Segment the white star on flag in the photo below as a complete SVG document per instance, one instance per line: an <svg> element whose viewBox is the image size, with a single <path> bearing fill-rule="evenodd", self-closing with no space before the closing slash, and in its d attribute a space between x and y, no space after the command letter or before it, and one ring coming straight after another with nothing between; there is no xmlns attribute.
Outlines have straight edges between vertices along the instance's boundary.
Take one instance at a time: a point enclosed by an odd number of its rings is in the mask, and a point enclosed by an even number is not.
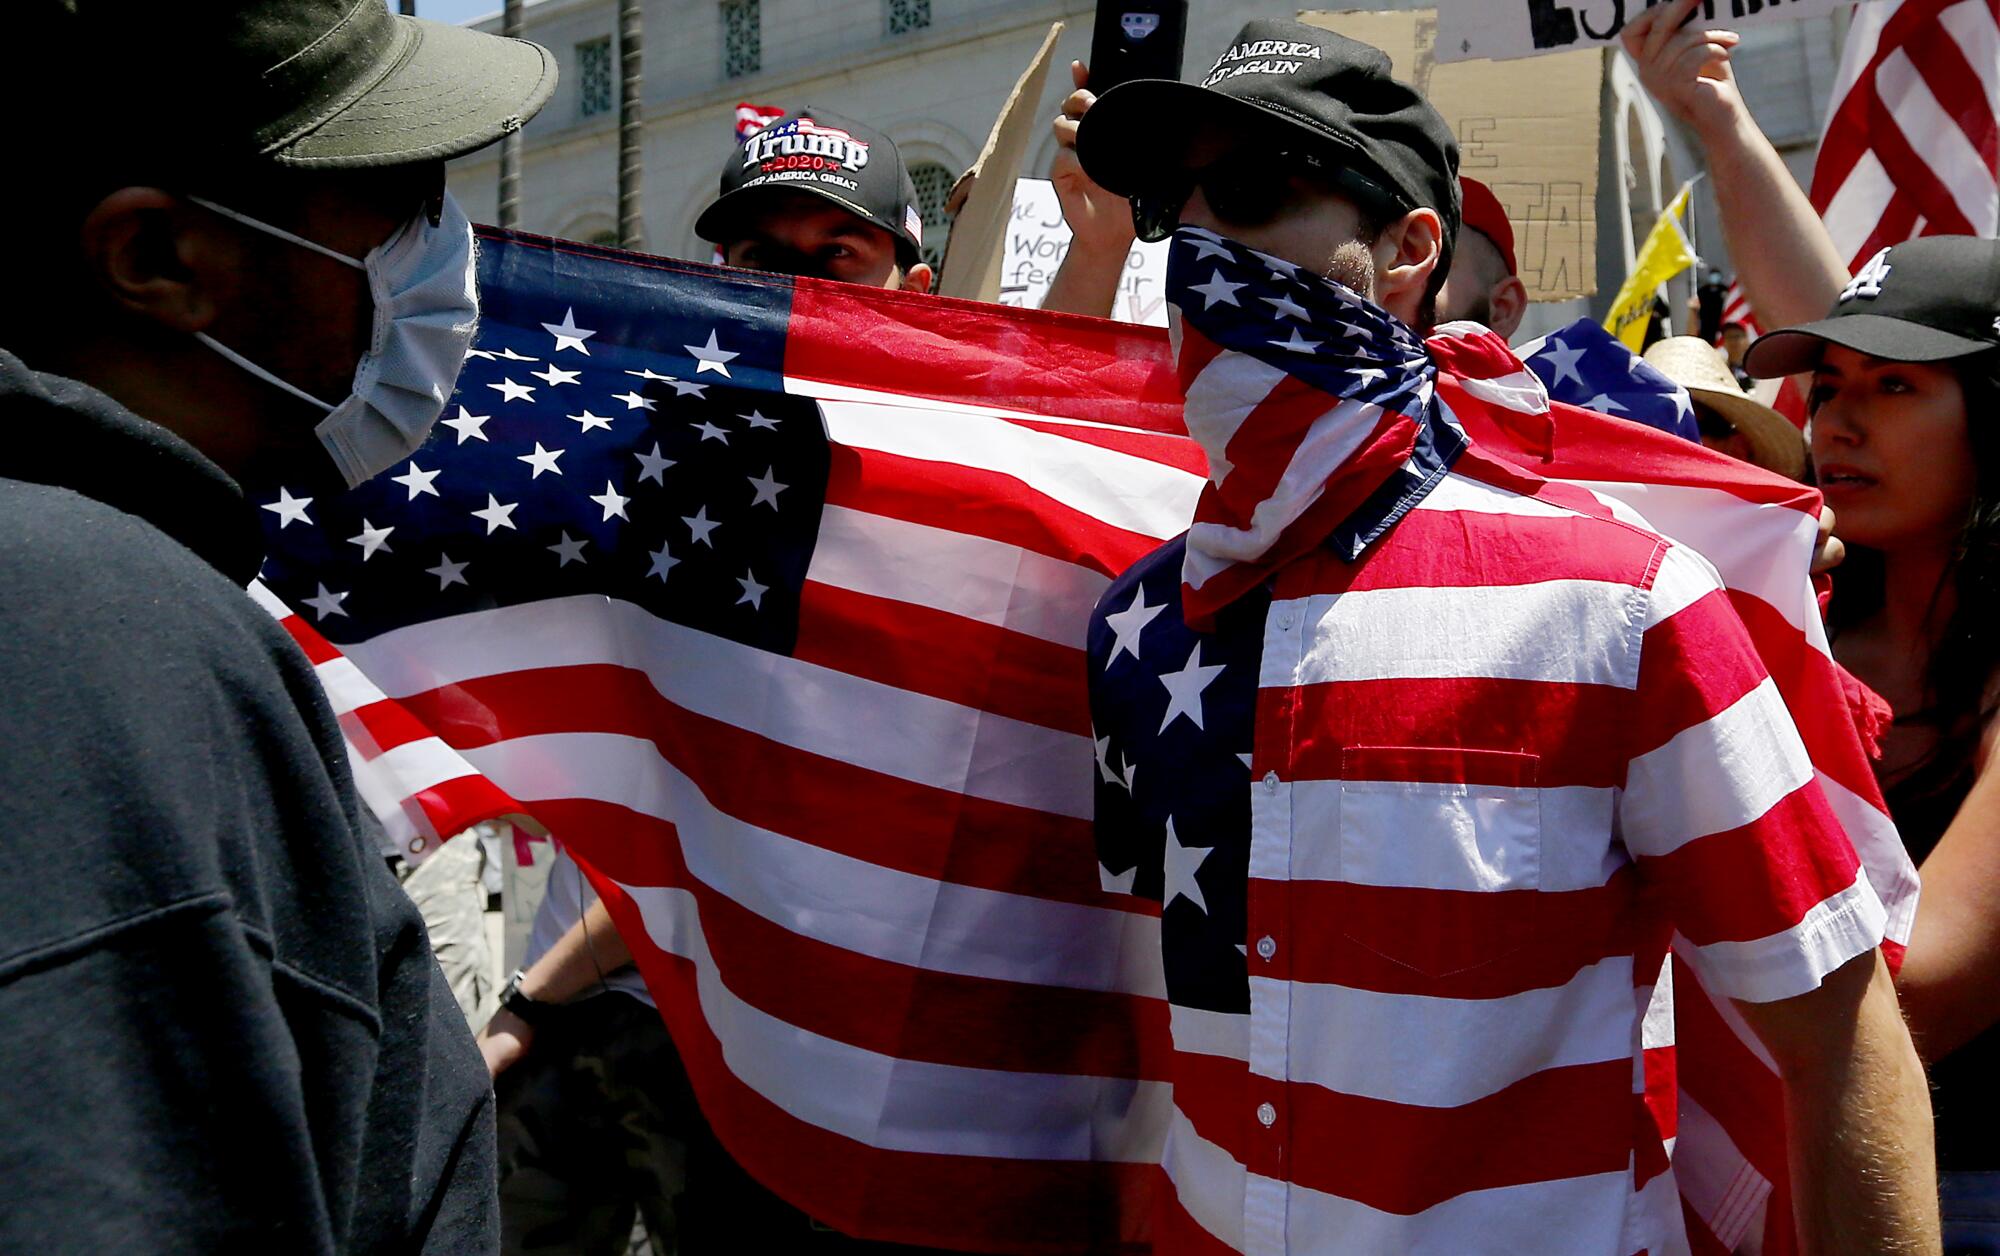
<svg viewBox="0 0 2000 1256"><path fill-rule="evenodd" d="M1137 873L1137 865L1120 874L1112 874L1107 865L1099 863L1100 887L1105 893L1130 895L1134 893Z"/></svg>
<svg viewBox="0 0 2000 1256"><path fill-rule="evenodd" d="M1299 353L1313 354L1323 342L1305 340L1298 328L1292 328L1289 339L1285 341L1272 340L1268 342L1273 347Z"/></svg>
<svg viewBox="0 0 2000 1256"><path fill-rule="evenodd" d="M1118 774L1113 770L1109 760L1110 736L1096 737L1093 731L1094 754L1101 778L1107 783L1118 784L1120 780Z"/></svg>
<svg viewBox="0 0 2000 1256"><path fill-rule="evenodd" d="M1288 297L1281 295L1274 297L1260 297L1259 299L1274 306L1280 315L1291 317L1303 322L1308 321L1308 312L1304 307Z"/></svg>
<svg viewBox="0 0 2000 1256"><path fill-rule="evenodd" d="M1166 826L1164 903L1170 905L1176 897L1184 898L1207 915L1206 901L1195 876L1213 851L1213 846L1189 846L1177 835L1170 815Z"/></svg>
<svg viewBox="0 0 2000 1256"><path fill-rule="evenodd" d="M503 394L503 403L519 400L533 401L534 387L523 385L510 379L505 379L498 383L488 383L488 387Z"/></svg>
<svg viewBox="0 0 2000 1256"><path fill-rule="evenodd" d="M540 379L547 385L578 384L580 380L580 372L562 370L551 363L544 372L530 372L532 377Z"/></svg>
<svg viewBox="0 0 2000 1256"><path fill-rule="evenodd" d="M1119 783L1124 787L1129 794L1134 792L1137 766L1130 758L1121 754L1121 759L1124 765L1122 778Z"/></svg>
<svg viewBox="0 0 2000 1256"><path fill-rule="evenodd" d="M1194 260L1198 261L1204 258L1213 257L1231 261L1235 260L1229 248L1221 244L1220 239L1204 231L1191 232L1183 239L1196 250Z"/></svg>
<svg viewBox="0 0 2000 1256"><path fill-rule="evenodd" d="M538 479L544 471L562 475L556 460L566 451L562 449L548 450L537 440L534 452L530 454L517 456L517 460L529 464L532 469L531 479Z"/></svg>
<svg viewBox="0 0 2000 1256"><path fill-rule="evenodd" d="M306 508L314 499L310 497L294 497L286 488L281 488L279 501L264 504L263 508L277 514L281 521L280 529L288 527L291 522L297 521L311 525L312 521L306 512Z"/></svg>
<svg viewBox="0 0 2000 1256"><path fill-rule="evenodd" d="M633 391L629 391L624 394L614 394L613 399L625 402L629 410L637 409L652 410L656 408L656 402Z"/></svg>
<svg viewBox="0 0 2000 1256"><path fill-rule="evenodd" d="M1166 603L1150 606L1145 603L1145 590L1143 585L1136 589L1132 601L1125 610L1105 615L1105 623L1114 630L1115 640L1106 664L1106 671L1125 653L1136 659L1141 659L1140 639L1144 628L1166 608Z"/></svg>
<svg viewBox="0 0 2000 1256"><path fill-rule="evenodd" d="M1233 283L1224 279L1218 269L1213 272L1210 281L1204 285L1190 285L1190 290L1202 294L1206 302L1204 309L1211 309L1218 303L1226 304L1242 308L1235 294L1248 285L1241 283Z"/></svg>
<svg viewBox="0 0 2000 1256"><path fill-rule="evenodd" d="M677 397L692 395L700 399L705 399L706 390L711 385L668 378L664 380L674 389Z"/></svg>
<svg viewBox="0 0 2000 1256"><path fill-rule="evenodd" d="M582 553L583 547L588 543L588 539L572 539L565 529L561 534L561 539L557 544L545 547L560 558L559 568L568 566L572 561L587 562Z"/></svg>
<svg viewBox="0 0 2000 1256"><path fill-rule="evenodd" d="M1379 384L1387 380L1387 372L1381 368L1366 367L1357 369L1352 372L1357 381L1365 385Z"/></svg>
<svg viewBox="0 0 2000 1256"><path fill-rule="evenodd" d="M500 357L510 361L527 362L536 362L542 359L519 353L510 347L502 349L499 353Z"/></svg>
<svg viewBox="0 0 2000 1256"><path fill-rule="evenodd" d="M1579 388L1585 384L1576 365L1587 352L1587 348L1572 349L1559 339L1551 338L1538 358L1546 358L1553 366L1555 374L1550 387L1559 387L1566 378L1575 380Z"/></svg>
<svg viewBox="0 0 2000 1256"><path fill-rule="evenodd" d="M408 493L407 500L412 501L421 494L440 496L433 483L442 470L424 471L413 460L404 475L391 477L392 481L406 486Z"/></svg>
<svg viewBox="0 0 2000 1256"><path fill-rule="evenodd" d="M501 527L512 529L517 528L511 519L511 513L517 508L519 503L502 504L489 492L487 508L470 512L473 516L484 520L487 525L487 535L491 535Z"/></svg>
<svg viewBox="0 0 2000 1256"><path fill-rule="evenodd" d="M579 414L564 416L580 424L580 435L600 428L608 430L612 424L612 419L601 416L597 416L586 408Z"/></svg>
<svg viewBox="0 0 2000 1256"><path fill-rule="evenodd" d="M630 521L624 508L631 498L619 495L613 482L608 480L605 494L590 496L590 500L600 505L604 513L601 522L608 521L615 516Z"/></svg>
<svg viewBox="0 0 2000 1256"><path fill-rule="evenodd" d="M705 441L712 439L728 445L728 436L725 430L706 421L689 424L701 432L701 439Z"/></svg>
<svg viewBox="0 0 2000 1256"><path fill-rule="evenodd" d="M655 441L651 453L635 452L634 456L642 463L642 470L639 476L640 481L651 480L664 486L663 471L677 464L673 460L662 456L659 443Z"/></svg>
<svg viewBox="0 0 2000 1256"><path fill-rule="evenodd" d="M737 600L737 605L748 603L755 609L761 610L761 599L769 587L756 581L753 570L746 568L746 576L737 580L744 590L742 596Z"/></svg>
<svg viewBox="0 0 2000 1256"><path fill-rule="evenodd" d="M762 415L761 411L753 410L750 414L737 416L747 421L750 429L778 430L778 421Z"/></svg>
<svg viewBox="0 0 2000 1256"><path fill-rule="evenodd" d="M349 594L347 592L333 593L322 583L317 586L318 592L316 597L303 600L303 604L316 610L318 620L323 621L329 614L347 616L341 604Z"/></svg>
<svg viewBox="0 0 2000 1256"><path fill-rule="evenodd" d="M1169 703L1160 728L1162 734L1178 718L1185 716L1198 728L1205 728L1201 693L1225 670L1225 665L1201 665L1201 642L1197 641L1185 667L1179 672L1163 674L1157 678L1169 692Z"/></svg>
<svg viewBox="0 0 2000 1256"><path fill-rule="evenodd" d="M555 338L556 342L554 352L559 352L567 348L572 348L588 356L590 351L583 342L597 333L593 330L580 329L575 323L573 307L566 311L562 324L542 323L543 328Z"/></svg>
<svg viewBox="0 0 2000 1256"><path fill-rule="evenodd" d="M719 521L708 520L705 504L698 508L696 516L682 517L682 521L690 527L693 541L714 548L710 533L719 526Z"/></svg>
<svg viewBox="0 0 2000 1256"><path fill-rule="evenodd" d="M443 425L454 429L457 434L457 444L463 445L468 439L489 440L483 431L483 426L491 417L471 414L464 406L460 404L458 418L442 420Z"/></svg>
<svg viewBox="0 0 2000 1256"><path fill-rule="evenodd" d="M669 571L681 561L670 554L668 545L664 543L659 550L651 552L651 565L647 574L649 578L657 577L664 583L667 579Z"/></svg>
<svg viewBox="0 0 2000 1256"><path fill-rule="evenodd" d="M1583 403L1583 408L1604 413L1629 413L1629 408L1606 393L1600 393Z"/></svg>
<svg viewBox="0 0 2000 1256"><path fill-rule="evenodd" d="M1266 264L1270 275L1273 279L1297 281L1299 277L1299 267L1295 264L1283 259L1271 256L1266 256L1262 259Z"/></svg>
<svg viewBox="0 0 2000 1256"><path fill-rule="evenodd" d="M722 350L718 344L716 331L712 329L705 346L684 345L685 350L697 359L696 375L712 370L728 378L733 378L726 364L741 355L737 352Z"/></svg>
<svg viewBox="0 0 2000 1256"><path fill-rule="evenodd" d="M674 377L656 373L649 368L636 371L626 370L624 373L630 376L644 379L648 381L663 382L673 382Z"/></svg>
<svg viewBox="0 0 2000 1256"><path fill-rule="evenodd" d="M779 509L777 496L789 486L776 482L774 476L775 466L767 468L764 478L746 477L755 490L752 506L759 504L769 504L774 511Z"/></svg>
<svg viewBox="0 0 2000 1256"><path fill-rule="evenodd" d="M1359 340L1373 342L1375 338L1374 330L1366 326L1337 320L1335 325Z"/></svg>
<svg viewBox="0 0 2000 1256"><path fill-rule="evenodd" d="M438 578L440 591L455 583L469 586L463 574L469 562L455 562L446 554L441 553L439 565L425 570Z"/></svg>
<svg viewBox="0 0 2000 1256"><path fill-rule="evenodd" d="M362 560L365 562L379 550L389 552L394 552L386 541L390 534L395 530L394 526L375 528L368 519L364 518L361 524L362 530L359 535L347 539L362 548Z"/></svg>

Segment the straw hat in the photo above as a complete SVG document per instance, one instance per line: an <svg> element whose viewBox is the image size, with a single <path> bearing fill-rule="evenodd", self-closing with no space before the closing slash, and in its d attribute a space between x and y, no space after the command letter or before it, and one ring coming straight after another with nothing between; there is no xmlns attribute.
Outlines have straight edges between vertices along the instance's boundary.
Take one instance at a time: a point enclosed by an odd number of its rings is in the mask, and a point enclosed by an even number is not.
<svg viewBox="0 0 2000 1256"><path fill-rule="evenodd" d="M1706 341L1690 335L1660 339L1644 353L1645 361L1688 390L1693 399L1718 413L1748 440L1755 464L1794 479L1804 477L1807 450L1803 434L1779 412L1747 395L1737 382L1720 352Z"/></svg>

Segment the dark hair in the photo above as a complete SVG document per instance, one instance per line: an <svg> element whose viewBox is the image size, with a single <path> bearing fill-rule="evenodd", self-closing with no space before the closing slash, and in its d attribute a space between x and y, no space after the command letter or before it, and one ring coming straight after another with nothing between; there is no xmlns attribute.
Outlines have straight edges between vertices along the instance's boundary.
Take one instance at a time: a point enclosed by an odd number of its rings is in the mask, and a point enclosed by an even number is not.
<svg viewBox="0 0 2000 1256"><path fill-rule="evenodd" d="M1911 771L1910 776L1924 775L1942 788L1950 786L1973 761L1984 727L2000 708L1987 698L1993 679L2000 670L2000 609L2000 353L1989 352L1949 362L1961 382L1975 470L1974 497L1949 565L1933 597L1933 606L1949 586L1957 602L1924 669L1924 707L1901 718L1937 728L1939 743ZM1829 607L1829 627L1834 636L1879 612L1885 600L1885 560L1880 552L1854 545L1836 575L1837 592Z"/></svg>

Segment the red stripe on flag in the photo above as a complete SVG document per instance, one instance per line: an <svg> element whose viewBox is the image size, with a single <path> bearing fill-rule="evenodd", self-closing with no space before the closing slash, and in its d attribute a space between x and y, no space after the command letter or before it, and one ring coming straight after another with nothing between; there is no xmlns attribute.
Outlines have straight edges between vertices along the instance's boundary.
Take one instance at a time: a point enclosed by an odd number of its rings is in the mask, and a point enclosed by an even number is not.
<svg viewBox="0 0 2000 1256"><path fill-rule="evenodd" d="M1091 728L1084 682L1084 651L930 608L807 581L802 589L796 659L1007 717L1081 735Z"/></svg>
<svg viewBox="0 0 2000 1256"><path fill-rule="evenodd" d="M975 467L833 445L826 504L1002 542L1115 576L1158 547L1160 539L1120 528L1036 492L1011 475Z"/></svg>
<svg viewBox="0 0 2000 1256"><path fill-rule="evenodd" d="M1454 1107L1434 1108L1342 1094L1308 1083L1276 1081L1250 1075L1242 1062L1215 1056L1177 1054L1176 1105L1201 1135L1259 1171L1278 1131L1283 1145L1279 1170L1292 1182L1390 1213L1410 1216L1465 1193L1626 1170L1632 1154L1635 1099L1630 1058L1543 1070L1481 1100ZM1267 1092L1282 1124L1268 1131L1255 1122L1244 1099L1247 1075L1251 1099Z"/></svg>

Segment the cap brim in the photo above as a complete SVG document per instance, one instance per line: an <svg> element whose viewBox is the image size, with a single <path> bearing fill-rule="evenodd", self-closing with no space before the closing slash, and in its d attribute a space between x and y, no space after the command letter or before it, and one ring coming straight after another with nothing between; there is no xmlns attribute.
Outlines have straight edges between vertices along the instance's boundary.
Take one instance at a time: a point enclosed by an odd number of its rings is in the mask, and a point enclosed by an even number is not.
<svg viewBox="0 0 2000 1256"><path fill-rule="evenodd" d="M917 253L917 245L897 227L883 221L880 217L834 191L812 183L798 181L764 184L736 189L721 196L702 212L695 225L695 233L701 239L720 245L734 237L723 228L730 218L746 212L747 203L763 195L779 192L788 192L814 195L876 227L886 230L896 239L900 258L906 249L911 256Z"/></svg>
<svg viewBox="0 0 2000 1256"><path fill-rule="evenodd" d="M1905 320L1878 315L1860 314L1833 318L1772 332L1756 340L1744 357L1744 370L1755 378L1776 378L1813 371L1829 343L1885 360L1915 362L1940 361L1992 350L1993 345Z"/></svg>
<svg viewBox="0 0 2000 1256"><path fill-rule="evenodd" d="M1334 141L1326 132L1244 100L1196 85L1173 80L1132 80L1113 87L1091 106L1077 136L1077 157L1088 177L1116 195L1130 197L1174 184L1174 174L1182 170L1197 127L1201 122L1240 123Z"/></svg>
<svg viewBox="0 0 2000 1256"><path fill-rule="evenodd" d="M1717 412L1748 440L1758 465L1793 479L1801 478L1805 472L1807 450L1803 434L1780 413L1753 398L1720 390L1689 386L1687 390L1694 400Z"/></svg>
<svg viewBox="0 0 2000 1256"><path fill-rule="evenodd" d="M558 75L550 52L533 43L448 24L397 15L411 46L396 67L348 106L270 155L279 164L313 168L361 168L449 158L476 150L520 129L551 98Z"/></svg>

